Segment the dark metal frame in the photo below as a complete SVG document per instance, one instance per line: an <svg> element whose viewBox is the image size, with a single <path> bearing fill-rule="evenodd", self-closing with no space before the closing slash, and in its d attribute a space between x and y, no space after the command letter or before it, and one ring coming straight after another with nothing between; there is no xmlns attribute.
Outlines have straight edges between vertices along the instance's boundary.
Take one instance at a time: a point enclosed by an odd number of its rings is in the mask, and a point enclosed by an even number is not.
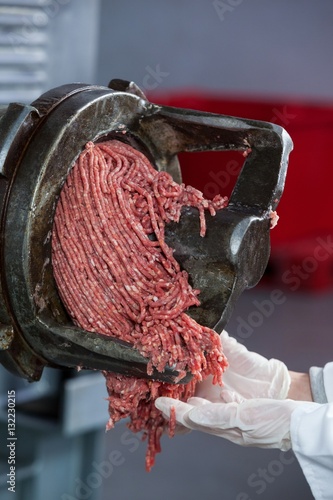
<svg viewBox="0 0 333 500"><path fill-rule="evenodd" d="M268 262L270 214L276 207L283 191L289 153L292 147L290 137L281 127L268 123L151 104L135 84L114 79L108 88L81 84L66 85L49 91L29 106L11 104L0 120L0 191L1 225L0 261L1 269L0 312L0 362L11 371L30 380L39 380L44 366L85 368L112 371L134 376L146 376L147 359L124 342L94 333L83 331L73 325L60 300L52 272L51 235L56 203L67 174L86 143L112 136L128 142L146 154L158 170L168 170L178 182L181 178L177 154L183 151L252 150L238 178L228 206L214 217L207 216L207 237L199 237L197 209L184 209L179 224L167 224L165 241L175 249L175 255L184 269L188 271L194 286L201 289L201 305L188 311L196 320L219 331L226 325L236 301L243 289L254 286L260 279ZM155 371L152 377L172 383L178 374L169 367L162 374Z"/></svg>

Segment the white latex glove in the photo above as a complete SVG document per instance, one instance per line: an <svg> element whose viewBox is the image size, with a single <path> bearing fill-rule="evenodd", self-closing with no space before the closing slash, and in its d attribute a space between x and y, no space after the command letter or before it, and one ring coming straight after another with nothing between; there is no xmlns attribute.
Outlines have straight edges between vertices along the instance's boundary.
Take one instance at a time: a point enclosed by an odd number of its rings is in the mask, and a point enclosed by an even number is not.
<svg viewBox="0 0 333 500"><path fill-rule="evenodd" d="M222 348L228 360L229 366L223 375L223 388L236 393L242 398L248 399L261 398L282 399L286 399L290 386L290 377L288 369L284 363L276 359L268 359L257 353L248 351L246 347L238 342L235 338L229 336L224 330L221 335ZM212 385L212 377L208 377L206 380L198 384L196 392L196 396L207 399L213 402L221 401L221 387Z"/></svg>
<svg viewBox="0 0 333 500"><path fill-rule="evenodd" d="M175 407L177 423L190 429L204 432L218 436L243 446L255 446L263 448L278 448L285 451L291 448L290 427L291 414L294 410L302 405L318 405L313 403L290 400L256 399L242 400L234 393L226 392L232 402L224 403L213 403L201 398L190 398L187 403L175 399L164 397L157 398L155 404L165 417L169 419L171 407Z"/></svg>

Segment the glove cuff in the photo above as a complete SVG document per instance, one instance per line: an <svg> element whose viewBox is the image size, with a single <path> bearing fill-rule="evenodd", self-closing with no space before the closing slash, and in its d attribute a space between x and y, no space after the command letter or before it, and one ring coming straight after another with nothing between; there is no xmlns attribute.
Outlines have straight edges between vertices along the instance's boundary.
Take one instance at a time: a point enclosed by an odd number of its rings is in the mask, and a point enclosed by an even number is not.
<svg viewBox="0 0 333 500"><path fill-rule="evenodd" d="M275 375L272 381L271 388L269 397L277 399L286 399L288 395L291 383L291 378L287 366L282 362L273 358L270 361L272 368L275 372Z"/></svg>

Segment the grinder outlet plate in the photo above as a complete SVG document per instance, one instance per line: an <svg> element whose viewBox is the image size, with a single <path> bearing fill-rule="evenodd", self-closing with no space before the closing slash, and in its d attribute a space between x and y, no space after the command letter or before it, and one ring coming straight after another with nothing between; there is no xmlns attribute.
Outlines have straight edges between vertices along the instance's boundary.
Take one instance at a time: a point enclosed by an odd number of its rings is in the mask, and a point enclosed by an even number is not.
<svg viewBox="0 0 333 500"><path fill-rule="evenodd" d="M171 223L166 226L166 243L175 249L175 257L189 274L194 287L201 290L201 306L189 309L189 314L200 323L220 331L225 327L241 291L258 283L265 269L269 255L269 232L271 212L275 210L283 191L289 154L293 146L290 137L281 127L269 123L151 104L134 83L114 79L108 88L81 84L69 84L49 91L29 106L11 104L0 120L0 190L1 230L0 254L1 264L0 309L0 362L11 371L30 380L39 380L44 366L85 368L119 372L128 375L147 377L147 359L124 342L101 335L84 331L74 326L67 314L59 296L52 271L51 236L57 200L68 173L87 142L115 138L125 141L146 155L158 171L167 170L180 183L181 177L177 154L182 152L234 150L251 151L238 178L227 208L217 213L216 217L207 216L207 237L199 237L197 209L184 209L179 224ZM152 378L173 383L179 374L170 367L162 373L154 372Z"/></svg>

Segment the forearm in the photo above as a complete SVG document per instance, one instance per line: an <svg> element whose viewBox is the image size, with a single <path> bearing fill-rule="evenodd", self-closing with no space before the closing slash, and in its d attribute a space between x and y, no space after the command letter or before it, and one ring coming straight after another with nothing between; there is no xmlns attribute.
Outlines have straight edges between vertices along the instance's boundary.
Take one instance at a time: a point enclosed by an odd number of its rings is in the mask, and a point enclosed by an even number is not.
<svg viewBox="0 0 333 500"><path fill-rule="evenodd" d="M287 398L290 399L302 401L313 401L311 389L310 380L309 374L291 371L289 371L290 376L291 380L290 386Z"/></svg>

